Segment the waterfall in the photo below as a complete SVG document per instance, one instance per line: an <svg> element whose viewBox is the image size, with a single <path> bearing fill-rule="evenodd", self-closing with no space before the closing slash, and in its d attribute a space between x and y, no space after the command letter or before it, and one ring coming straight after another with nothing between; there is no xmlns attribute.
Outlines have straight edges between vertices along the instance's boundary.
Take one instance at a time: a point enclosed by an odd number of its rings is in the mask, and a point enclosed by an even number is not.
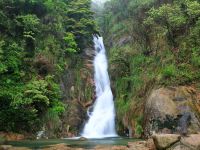
<svg viewBox="0 0 200 150"><path fill-rule="evenodd" d="M106 51L103 42L103 38L94 36L94 40L93 38L95 49L96 55L93 62L94 66L94 72L95 70L94 78L96 89L96 100L94 104L91 113L88 109L89 120L88 121L85 125L84 129L81 135L84 137L89 138L97 138L112 137L116 137L117 135L115 129L115 111L113 99L113 95L111 90L109 77L108 72L107 70L108 66L106 55Z"/></svg>

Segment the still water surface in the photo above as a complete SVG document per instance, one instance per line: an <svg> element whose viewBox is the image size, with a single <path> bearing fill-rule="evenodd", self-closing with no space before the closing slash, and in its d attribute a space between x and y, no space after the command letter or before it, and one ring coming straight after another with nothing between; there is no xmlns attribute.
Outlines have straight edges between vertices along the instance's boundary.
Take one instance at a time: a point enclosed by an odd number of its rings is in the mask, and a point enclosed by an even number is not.
<svg viewBox="0 0 200 150"><path fill-rule="evenodd" d="M60 144L60 143L64 143L70 147L73 147L91 149L98 145L126 145L129 143L127 142L132 142L137 141L137 139L125 138L119 137L117 138L113 138L95 139L91 139L83 141L76 139L57 139L39 140L33 140L17 141L8 142L7 144L17 147L26 147L30 148L34 150L37 150L48 147L51 145Z"/></svg>

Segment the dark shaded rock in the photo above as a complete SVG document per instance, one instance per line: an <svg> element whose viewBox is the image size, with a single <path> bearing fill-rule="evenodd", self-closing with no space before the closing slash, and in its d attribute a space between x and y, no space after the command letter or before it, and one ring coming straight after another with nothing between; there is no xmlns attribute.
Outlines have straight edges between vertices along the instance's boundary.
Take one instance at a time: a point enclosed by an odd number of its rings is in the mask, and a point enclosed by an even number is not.
<svg viewBox="0 0 200 150"><path fill-rule="evenodd" d="M132 40L131 37L132 36L127 36L120 38L118 42L117 41L117 46L122 46L128 43Z"/></svg>
<svg viewBox="0 0 200 150"><path fill-rule="evenodd" d="M183 135L187 135L188 131L189 130L187 130L190 123L191 117L190 113L188 112L185 113L184 112L179 120L178 125L179 134L180 133Z"/></svg>
<svg viewBox="0 0 200 150"><path fill-rule="evenodd" d="M91 57L93 58L95 55L95 51L92 49L89 48L84 50L86 56Z"/></svg>

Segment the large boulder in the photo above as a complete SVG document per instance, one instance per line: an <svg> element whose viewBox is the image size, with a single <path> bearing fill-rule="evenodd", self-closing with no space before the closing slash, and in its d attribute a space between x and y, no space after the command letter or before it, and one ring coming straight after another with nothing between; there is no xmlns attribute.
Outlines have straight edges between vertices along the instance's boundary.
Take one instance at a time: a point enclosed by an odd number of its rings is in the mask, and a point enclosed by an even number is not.
<svg viewBox="0 0 200 150"><path fill-rule="evenodd" d="M173 145L172 145L168 148L165 150L200 150L200 133L196 134L192 134L186 137L182 137L181 140Z"/></svg>
<svg viewBox="0 0 200 150"><path fill-rule="evenodd" d="M154 136L153 134L153 139L157 149L160 150L162 150L168 148L172 145L179 141L180 141L181 137L180 135L174 134L155 134Z"/></svg>
<svg viewBox="0 0 200 150"><path fill-rule="evenodd" d="M182 144L179 142L173 145L174 145L166 149L166 150L194 150L194 149L192 149L189 147L188 146ZM195 150L197 150L195 149Z"/></svg>
<svg viewBox="0 0 200 150"><path fill-rule="evenodd" d="M190 87L181 86L179 87L174 87L162 88L154 90L152 92L147 100L145 104L144 121L144 134L147 138L148 137L154 132L159 133L180 133L184 135L186 135L189 133L197 133L200 129L200 118L199 113L200 115L199 103L200 101L198 97L198 93L194 88Z"/></svg>
<svg viewBox="0 0 200 150"><path fill-rule="evenodd" d="M183 137L181 140L181 142L182 144L188 146L186 147L190 147L190 149L199 150L200 150L200 133L198 134L192 134L187 137Z"/></svg>

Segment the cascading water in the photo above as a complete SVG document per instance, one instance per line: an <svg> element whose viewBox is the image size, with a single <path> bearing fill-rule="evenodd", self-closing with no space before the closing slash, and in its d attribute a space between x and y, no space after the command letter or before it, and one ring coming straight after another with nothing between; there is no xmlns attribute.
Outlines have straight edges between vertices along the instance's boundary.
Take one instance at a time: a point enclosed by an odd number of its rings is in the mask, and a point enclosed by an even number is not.
<svg viewBox="0 0 200 150"><path fill-rule="evenodd" d="M101 37L96 37L95 35L94 40L96 55L94 59L94 72L95 70L94 78L96 89L96 97L97 97L93 107L93 111L92 112L88 112L89 118L89 119L85 126L83 131L82 136L88 138L97 138L112 137L116 137L117 135L115 129L115 111L113 99L113 95L111 90L109 77L107 69L108 68L107 57L106 59L105 48L103 42L103 38Z"/></svg>

